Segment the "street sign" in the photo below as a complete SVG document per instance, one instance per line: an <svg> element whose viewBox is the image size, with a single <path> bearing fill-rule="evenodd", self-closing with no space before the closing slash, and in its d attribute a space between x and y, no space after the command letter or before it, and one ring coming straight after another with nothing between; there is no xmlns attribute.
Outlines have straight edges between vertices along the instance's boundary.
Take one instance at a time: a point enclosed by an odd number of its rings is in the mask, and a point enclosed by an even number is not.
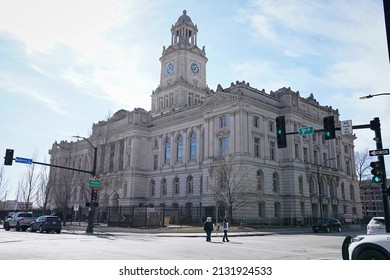
<svg viewBox="0 0 390 280"><path fill-rule="evenodd" d="M100 190L101 188L101 183L99 178L89 178L89 186L91 189L95 189Z"/></svg>
<svg viewBox="0 0 390 280"><path fill-rule="evenodd" d="M32 164L33 162L33 160L28 158L16 157L15 160L15 162L27 164Z"/></svg>
<svg viewBox="0 0 390 280"><path fill-rule="evenodd" d="M313 134L314 132L314 131L313 127L305 127L303 128L299 128L299 136L308 135Z"/></svg>
<svg viewBox="0 0 390 280"><path fill-rule="evenodd" d="M387 155L389 155L389 149L379 149L377 150L369 150L369 155L372 156Z"/></svg>
<svg viewBox="0 0 390 280"><path fill-rule="evenodd" d="M345 121L341 121L341 129L340 127L342 135L353 134L352 121L353 120L347 120Z"/></svg>

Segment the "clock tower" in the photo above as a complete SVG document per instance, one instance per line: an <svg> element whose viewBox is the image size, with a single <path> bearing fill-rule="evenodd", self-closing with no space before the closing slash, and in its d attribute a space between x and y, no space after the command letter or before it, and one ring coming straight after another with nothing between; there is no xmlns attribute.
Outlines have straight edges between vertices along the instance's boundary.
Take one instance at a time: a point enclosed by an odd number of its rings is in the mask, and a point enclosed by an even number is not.
<svg viewBox="0 0 390 280"><path fill-rule="evenodd" d="M197 45L197 36L198 30L197 25L194 25L191 19L187 14L185 9L171 29L171 43L167 48L163 47L162 55L160 58L161 65L160 84L152 95L152 114L157 115L186 107L193 106L199 104L208 90L206 82L206 66L207 60L204 46L201 50Z"/></svg>

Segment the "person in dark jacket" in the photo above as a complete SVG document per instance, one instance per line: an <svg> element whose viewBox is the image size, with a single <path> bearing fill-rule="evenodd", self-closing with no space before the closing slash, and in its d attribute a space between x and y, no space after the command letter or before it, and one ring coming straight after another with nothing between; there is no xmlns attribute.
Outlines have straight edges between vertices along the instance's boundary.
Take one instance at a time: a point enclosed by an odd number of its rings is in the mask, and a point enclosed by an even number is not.
<svg viewBox="0 0 390 280"><path fill-rule="evenodd" d="M223 240L224 243L226 239L226 242L230 242L229 241L227 234L227 233L229 229L229 222L228 218L225 218L223 222L223 229L224 233Z"/></svg>
<svg viewBox="0 0 390 280"><path fill-rule="evenodd" d="M204 230L206 233L206 242L211 242L211 234L214 228L213 229L213 225L211 217L207 217L206 222L204 224Z"/></svg>

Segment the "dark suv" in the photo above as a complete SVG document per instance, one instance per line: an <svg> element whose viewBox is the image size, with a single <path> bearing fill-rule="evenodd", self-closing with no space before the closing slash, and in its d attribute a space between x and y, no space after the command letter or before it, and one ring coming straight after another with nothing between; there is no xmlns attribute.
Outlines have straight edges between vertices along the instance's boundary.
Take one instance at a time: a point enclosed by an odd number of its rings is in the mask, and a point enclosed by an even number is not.
<svg viewBox="0 0 390 280"><path fill-rule="evenodd" d="M32 232L34 232L38 230L40 233L54 231L57 233L60 233L62 229L61 220L58 216L45 215L39 217L34 221L31 223L30 230Z"/></svg>
<svg viewBox="0 0 390 280"><path fill-rule="evenodd" d="M312 228L313 232L317 233L318 231L322 231L329 232L333 230L338 231L336 232L341 232L341 225L340 221L334 218L329 218L327 219L320 219L319 221L312 225Z"/></svg>

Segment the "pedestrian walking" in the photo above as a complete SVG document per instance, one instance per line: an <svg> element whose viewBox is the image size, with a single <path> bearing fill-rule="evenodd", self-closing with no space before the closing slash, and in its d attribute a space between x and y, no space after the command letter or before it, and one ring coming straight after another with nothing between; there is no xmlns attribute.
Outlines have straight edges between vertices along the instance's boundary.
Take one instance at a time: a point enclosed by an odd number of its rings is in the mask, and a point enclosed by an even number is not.
<svg viewBox="0 0 390 280"><path fill-rule="evenodd" d="M214 228L212 221L212 218L211 217L207 217L207 218L204 224L204 230L206 233L206 242L211 242L211 234Z"/></svg>
<svg viewBox="0 0 390 280"><path fill-rule="evenodd" d="M228 218L225 218L223 222L223 232L224 230L223 242L229 242L229 241L227 233L229 229L229 222Z"/></svg>

